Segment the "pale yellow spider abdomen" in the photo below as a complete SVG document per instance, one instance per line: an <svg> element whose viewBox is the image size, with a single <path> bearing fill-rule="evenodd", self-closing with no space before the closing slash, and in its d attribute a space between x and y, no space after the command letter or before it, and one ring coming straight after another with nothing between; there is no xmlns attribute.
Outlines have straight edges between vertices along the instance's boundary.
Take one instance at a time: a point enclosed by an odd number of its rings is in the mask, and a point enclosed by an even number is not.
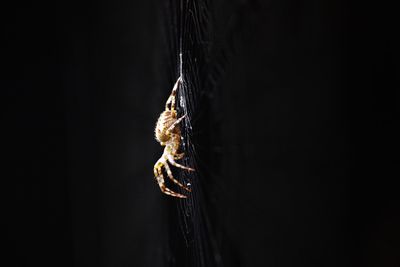
<svg viewBox="0 0 400 267"><path fill-rule="evenodd" d="M155 136L157 140L161 143L165 143L166 142L171 138L171 134L179 134L180 136L180 130L179 125L177 125L170 131L167 130L177 121L176 115L177 117L176 112L172 112L172 111L167 110L162 113L161 114L156 124L155 132Z"/></svg>

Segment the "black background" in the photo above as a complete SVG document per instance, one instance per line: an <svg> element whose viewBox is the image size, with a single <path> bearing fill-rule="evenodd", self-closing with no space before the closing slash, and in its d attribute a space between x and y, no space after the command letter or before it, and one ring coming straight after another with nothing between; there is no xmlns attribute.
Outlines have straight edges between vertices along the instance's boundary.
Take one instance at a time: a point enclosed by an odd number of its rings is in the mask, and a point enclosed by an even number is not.
<svg viewBox="0 0 400 267"><path fill-rule="evenodd" d="M216 2L210 9L216 19L215 34L221 33L233 15L241 25L234 31L234 51L214 95L208 97L220 125L217 133L203 120L196 125L202 135L218 141L219 164L209 168L219 174L209 195L210 216L217 232L222 232L219 245L224 266L400 266L400 228L398 180L398 68L399 56L395 8L384 4L372 5L335 1L287 1ZM6 266L174 266L164 246L171 228L167 223L172 199L161 194L152 176L152 168L162 151L153 138L153 128L174 80L166 60L167 50L160 3L156 1L55 1L47 2L15 3L1 8L3 41L1 87L2 111L2 187L3 221L6 226ZM206 154L199 147L199 157Z"/></svg>

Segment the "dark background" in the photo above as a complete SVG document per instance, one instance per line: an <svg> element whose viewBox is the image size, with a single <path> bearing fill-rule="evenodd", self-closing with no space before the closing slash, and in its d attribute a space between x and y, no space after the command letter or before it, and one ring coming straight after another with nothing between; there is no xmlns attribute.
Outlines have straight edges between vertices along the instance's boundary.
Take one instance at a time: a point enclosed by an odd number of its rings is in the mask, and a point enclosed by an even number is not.
<svg viewBox="0 0 400 267"><path fill-rule="evenodd" d="M201 131L198 140L200 160L210 164L206 172L216 175L204 178L203 189L206 201L197 204L207 206L224 266L400 266L400 226L398 180L398 127L399 51L397 19L394 8L383 3L371 5L337 1L288 1L219 1L210 6L215 40L221 41L221 36L229 36L231 54L214 92L206 95L203 109L212 110L195 124L194 131ZM152 176L152 167L163 151L153 138L154 125L175 78L171 73L163 16L169 15L158 1L56 1L52 2L18 2L1 8L3 45L1 61L4 69L1 76L2 122L2 211L6 234L5 266L177 266L179 255L164 245L174 241L174 226L168 224L174 200L161 194ZM218 129L209 126L218 123Z"/></svg>

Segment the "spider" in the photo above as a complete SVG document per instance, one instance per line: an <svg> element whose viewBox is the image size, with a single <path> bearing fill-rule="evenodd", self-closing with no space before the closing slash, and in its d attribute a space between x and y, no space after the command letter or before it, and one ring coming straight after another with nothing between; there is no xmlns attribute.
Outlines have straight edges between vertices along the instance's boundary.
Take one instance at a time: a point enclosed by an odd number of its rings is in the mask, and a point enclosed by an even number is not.
<svg viewBox="0 0 400 267"><path fill-rule="evenodd" d="M181 77L179 77L174 86L171 93L166 103L165 109L161 114L156 123L155 134L156 140L163 146L165 146L163 153L159 160L154 164L154 174L158 184L162 192L168 195L180 198L186 198L185 195L174 192L165 186L163 171L162 169L164 168L169 178L176 184L185 190L191 193L190 189L182 184L174 178L169 165L170 164L176 167L189 171L194 171L194 169L178 164L175 160L181 159L184 157L184 153L178 153L181 139L181 132L179 124L185 117L185 115L177 119L176 102L176 93L179 86L183 82Z"/></svg>

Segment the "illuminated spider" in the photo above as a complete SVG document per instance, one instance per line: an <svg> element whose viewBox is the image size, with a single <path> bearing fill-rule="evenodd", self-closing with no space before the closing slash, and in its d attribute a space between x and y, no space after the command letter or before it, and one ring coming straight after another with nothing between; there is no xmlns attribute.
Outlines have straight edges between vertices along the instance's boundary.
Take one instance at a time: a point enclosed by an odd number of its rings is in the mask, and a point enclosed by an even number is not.
<svg viewBox="0 0 400 267"><path fill-rule="evenodd" d="M185 190L191 193L190 189L182 184L174 178L169 165L170 164L176 167L190 171L194 171L194 169L178 164L175 160L181 159L184 157L184 153L177 153L180 146L181 136L181 132L179 124L184 118L187 115L177 118L177 112L175 108L176 94L178 87L182 82L182 78L180 76L175 84L169 97L166 103L165 109L161 114L156 124L155 133L156 140L163 146L165 146L163 154L154 166L154 174L157 181L162 192L168 195L180 198L186 198L186 196L175 192L165 186L164 177L162 169L165 169L169 178L176 184Z"/></svg>

